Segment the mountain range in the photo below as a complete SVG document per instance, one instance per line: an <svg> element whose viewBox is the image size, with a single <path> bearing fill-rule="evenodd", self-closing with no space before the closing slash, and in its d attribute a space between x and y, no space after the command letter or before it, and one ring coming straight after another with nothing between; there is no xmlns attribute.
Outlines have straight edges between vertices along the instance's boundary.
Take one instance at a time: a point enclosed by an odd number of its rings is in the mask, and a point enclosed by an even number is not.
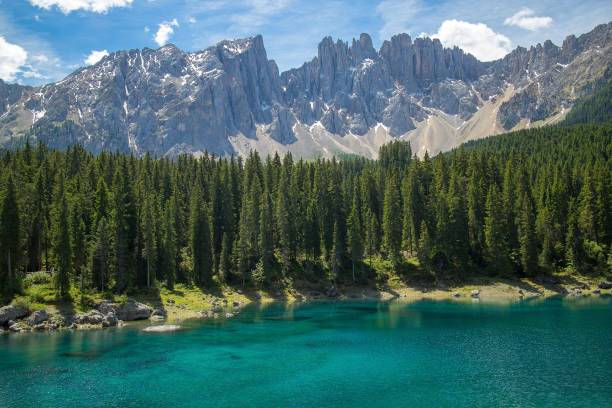
<svg viewBox="0 0 612 408"><path fill-rule="evenodd" d="M94 65L81 68L60 81L39 87L30 87L0 82L0 147L19 146L25 139L42 141L51 147L62 148L78 142L94 153L106 150L173 157L185 153L198 155L206 151L220 155L245 154L254 149L263 153L290 152L301 157L310 157L352 154L376 157L380 145L397 138L410 141L415 152L433 154L454 148L464 142L507 131L560 121L578 99L591 94L598 83L609 80L612 55L612 21L578 37L570 34L559 47L550 41L528 48L518 47L503 58L492 62L482 62L458 48L444 48L439 40L399 34L386 41L376 50L369 35L364 34L350 43L326 37L319 43L317 56L300 67L280 73L276 63L268 58L262 36L223 42L198 52L184 52L171 44L159 48L113 52Z"/></svg>

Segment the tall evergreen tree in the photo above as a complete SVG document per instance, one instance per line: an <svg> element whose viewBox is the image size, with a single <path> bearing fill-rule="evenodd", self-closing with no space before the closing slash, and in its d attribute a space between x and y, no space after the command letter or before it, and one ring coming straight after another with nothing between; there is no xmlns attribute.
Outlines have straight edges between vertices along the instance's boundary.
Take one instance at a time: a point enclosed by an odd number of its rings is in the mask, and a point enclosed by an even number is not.
<svg viewBox="0 0 612 408"><path fill-rule="evenodd" d="M392 179L387 181L385 191L383 211L383 238L384 248L389 258L395 262L399 262L400 258L400 253L402 234L401 209L401 200L397 183L393 177Z"/></svg>
<svg viewBox="0 0 612 408"><path fill-rule="evenodd" d="M98 222L98 227L92 242L92 246L90 252L90 262L91 278L93 286L99 291L104 291L108 288L110 276L111 256L111 236L106 218L101 218Z"/></svg>
<svg viewBox="0 0 612 408"><path fill-rule="evenodd" d="M497 187L493 184L489 189L486 202L486 212L484 229L485 241L485 251L486 259L491 271L503 275L507 275L511 269L508 250L505 233L506 229L502 204Z"/></svg>
<svg viewBox="0 0 612 408"><path fill-rule="evenodd" d="M9 173L0 209L0 296L10 299L13 295L21 290L21 278L19 270L22 254L21 239L22 235L21 228L21 221L14 182L12 173Z"/></svg>
<svg viewBox="0 0 612 408"><path fill-rule="evenodd" d="M203 201L201 193L198 186L194 191L191 203L190 219L191 225L191 253L193 265L192 275L195 283L199 285L203 285L209 282L212 276L213 264L212 247L209 215L206 205Z"/></svg>
<svg viewBox="0 0 612 408"><path fill-rule="evenodd" d="M54 251L56 263L58 268L55 277L55 287L60 298L64 298L69 295L70 285L70 279L73 272L73 265L68 207L64 185L64 175L60 173L56 195L54 246Z"/></svg>
<svg viewBox="0 0 612 408"><path fill-rule="evenodd" d="M518 229L518 236L520 247L520 259L523 272L528 276L532 276L536 273L537 267L537 247L532 202L526 194L523 197L521 210L519 214Z"/></svg>
<svg viewBox="0 0 612 408"><path fill-rule="evenodd" d="M356 273L360 267L361 259L363 255L363 231L360 210L360 198L358 194L358 189L356 188L353 196L353 200L351 210L348 221L348 247L351 258L352 281L356 283Z"/></svg>

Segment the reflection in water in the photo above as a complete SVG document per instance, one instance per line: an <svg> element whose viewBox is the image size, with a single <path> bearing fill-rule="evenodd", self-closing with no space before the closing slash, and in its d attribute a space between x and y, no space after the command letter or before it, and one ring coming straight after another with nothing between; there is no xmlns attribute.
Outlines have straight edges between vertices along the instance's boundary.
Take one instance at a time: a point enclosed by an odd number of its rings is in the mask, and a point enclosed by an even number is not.
<svg viewBox="0 0 612 408"><path fill-rule="evenodd" d="M191 320L182 324L185 330L170 336L141 334L142 324L116 329L82 332L38 333L0 337L0 394L16 396L0 403L4 407L79 406L331 406L498 406L500 401L512 406L605 406L612 396L609 375L612 371L611 338L612 300L585 298L513 302L502 304L422 301L414 303L370 301L254 304L246 308L233 320Z"/></svg>

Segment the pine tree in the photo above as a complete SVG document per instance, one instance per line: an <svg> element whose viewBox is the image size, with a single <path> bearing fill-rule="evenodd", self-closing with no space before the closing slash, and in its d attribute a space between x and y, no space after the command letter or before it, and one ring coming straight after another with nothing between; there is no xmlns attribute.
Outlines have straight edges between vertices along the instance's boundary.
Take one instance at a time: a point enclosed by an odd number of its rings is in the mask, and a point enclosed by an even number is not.
<svg viewBox="0 0 612 408"><path fill-rule="evenodd" d="M93 240L90 252L90 265L92 284L99 291L105 291L108 287L110 275L111 255L111 236L106 218L101 218L98 222L98 227Z"/></svg>
<svg viewBox="0 0 612 408"><path fill-rule="evenodd" d="M262 199L260 220L259 249L260 257L264 274L271 270L273 259L273 226L274 224L272 204L269 189L270 188L266 185Z"/></svg>
<svg viewBox="0 0 612 408"><path fill-rule="evenodd" d="M68 208L64 186L64 176L60 172L60 178L58 182L58 189L56 195L57 202L55 211L56 213L55 222L54 247L55 261L58 268L55 277L55 288L60 298L65 298L69 295L70 285L70 278L73 272L71 241Z"/></svg>
<svg viewBox="0 0 612 408"><path fill-rule="evenodd" d="M232 245L228 233L224 233L223 240L220 257L219 275L219 279L221 282L225 282L231 273L231 263Z"/></svg>
<svg viewBox="0 0 612 408"><path fill-rule="evenodd" d="M486 212L484 229L485 241L485 254L487 262L491 271L504 276L510 272L509 256L505 233L506 229L502 205L497 187L493 184L489 189L486 202Z"/></svg>
<svg viewBox="0 0 612 408"><path fill-rule="evenodd" d="M166 282L166 286L169 290L173 290L176 278L177 252L177 240L174 222L173 208L169 205L163 213L163 227L162 250L161 252L163 261L163 275Z"/></svg>
<svg viewBox="0 0 612 408"><path fill-rule="evenodd" d="M278 259L283 275L285 275L289 272L293 258L292 243L293 239L292 234L292 230L290 204L288 180L287 173L283 171L279 182L276 203L276 229L278 237Z"/></svg>
<svg viewBox="0 0 612 408"><path fill-rule="evenodd" d="M210 229L210 222L207 208L202 198L202 194L197 186L192 196L190 216L191 226L191 253L193 265L192 275L195 283L199 285L203 285L208 282L212 276L212 268L213 264L211 234Z"/></svg>
<svg viewBox="0 0 612 408"><path fill-rule="evenodd" d="M337 221L334 226L334 230L333 239L332 249L330 258L329 273L329 279L331 283L334 283L337 279L342 269L344 257L344 242L342 242L339 223Z"/></svg>
<svg viewBox="0 0 612 408"><path fill-rule="evenodd" d="M132 283L131 275L133 264L131 251L133 246L130 228L130 211L128 207L129 194L127 190L127 185L124 174L125 167L116 169L113 181L113 213L112 218L113 248L112 252L114 256L113 263L113 269L115 281L115 290L118 292L125 292Z"/></svg>
<svg viewBox="0 0 612 408"><path fill-rule="evenodd" d="M155 237L155 229L153 216L152 199L151 197L147 196L144 202L144 216L142 228L144 242L142 255L146 262L146 288L151 288L152 280L155 275L155 267L157 263L157 243Z"/></svg>
<svg viewBox="0 0 612 408"><path fill-rule="evenodd" d="M401 205L399 192L399 188L394 178L387 181L385 191L383 211L383 244L388 257L395 263L399 262L400 258L401 239L402 237Z"/></svg>
<svg viewBox="0 0 612 408"><path fill-rule="evenodd" d="M422 221L420 228L420 236L418 244L418 258L421 266L426 270L430 270L432 265L431 264L431 257L433 249L433 245L430 237L429 230L425 221Z"/></svg>
<svg viewBox="0 0 612 408"><path fill-rule="evenodd" d="M349 249L351 257L352 273L352 278L354 284L356 281L356 271L359 267L363 253L363 239L362 224L360 214L360 198L358 194L358 189L356 188L353 196L353 200L351 210L348 221L348 233Z"/></svg>
<svg viewBox="0 0 612 408"><path fill-rule="evenodd" d="M80 203L76 202L71 212L71 219L70 223L71 231L72 256L73 256L72 264L75 275L80 281L81 290L83 286L85 278L87 257L87 252L86 227L83 219L80 215L79 204Z"/></svg>
<svg viewBox="0 0 612 408"><path fill-rule="evenodd" d="M533 213L533 207L530 198L525 194L523 197L521 210L519 214L518 227L518 233L520 249L520 259L522 268L524 273L529 276L533 276L536 272L537 268L537 247L535 233L535 225Z"/></svg>
<svg viewBox="0 0 612 408"><path fill-rule="evenodd" d="M21 290L21 279L19 270L22 254L21 239L22 235L21 230L21 221L12 171L8 176L0 210L0 296L9 299Z"/></svg>
<svg viewBox="0 0 612 408"><path fill-rule="evenodd" d="M365 246L365 252L369 258L373 257L378 252L379 240L379 228L377 219L370 209L366 209L366 214L364 220L364 224L366 225L365 238L366 245Z"/></svg>

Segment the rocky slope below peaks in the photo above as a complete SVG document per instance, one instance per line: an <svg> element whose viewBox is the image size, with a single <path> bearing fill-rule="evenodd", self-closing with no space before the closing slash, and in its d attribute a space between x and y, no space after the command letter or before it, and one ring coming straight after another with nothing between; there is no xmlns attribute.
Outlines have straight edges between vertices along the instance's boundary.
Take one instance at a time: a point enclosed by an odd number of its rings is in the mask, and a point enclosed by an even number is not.
<svg viewBox="0 0 612 408"><path fill-rule="evenodd" d="M380 145L394 138L410 140L415 151L435 153L452 148L465 141L505 131L558 121L573 105L574 101L592 91L592 83L610 76L612 22L579 37L569 36L560 47L548 41L528 49L519 47L501 60L485 63L457 48L444 48L439 40L398 35L383 43L379 51L374 48L370 36L363 34L349 43L327 37L319 44L317 56L299 67L280 74L275 62L268 58L261 36L219 43L202 51L187 53L170 44L160 48L114 52L93 66L81 68L59 82L35 88L0 83L0 145L17 146L27 137L60 149L77 142L94 152L105 150L173 156L183 153L245 154L253 148L266 153L290 151L300 156L314 156L347 153L374 157Z"/></svg>

